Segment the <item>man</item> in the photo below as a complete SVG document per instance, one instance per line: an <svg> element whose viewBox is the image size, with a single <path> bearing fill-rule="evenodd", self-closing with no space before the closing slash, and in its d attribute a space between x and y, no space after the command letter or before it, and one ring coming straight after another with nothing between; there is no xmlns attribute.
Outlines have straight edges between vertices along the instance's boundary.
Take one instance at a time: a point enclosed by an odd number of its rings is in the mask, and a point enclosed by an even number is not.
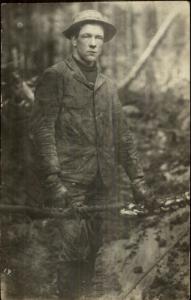
<svg viewBox="0 0 191 300"><path fill-rule="evenodd" d="M128 127L116 90L115 83L100 72L97 61L102 51L104 43L112 39L116 32L116 28L110 23L98 12L94 10L87 10L79 13L74 19L72 24L64 32L64 36L71 40L73 50L72 55L65 60L47 69L38 84L36 89L34 109L32 119L32 132L33 144L36 161L36 169L42 184L44 204L56 207L81 206L102 203L117 196L117 192L118 164L122 165L131 180L135 198L140 201L145 200L147 195L142 170L138 161L134 142ZM76 296L74 292L77 282L73 283L73 279L79 269L83 269L83 264L87 265L94 264L96 253L101 243L99 237L100 223L90 216L89 219L82 216L74 216L71 220L63 221L62 225L64 244L61 262L58 269L58 279L59 291L62 296L71 299Z"/></svg>

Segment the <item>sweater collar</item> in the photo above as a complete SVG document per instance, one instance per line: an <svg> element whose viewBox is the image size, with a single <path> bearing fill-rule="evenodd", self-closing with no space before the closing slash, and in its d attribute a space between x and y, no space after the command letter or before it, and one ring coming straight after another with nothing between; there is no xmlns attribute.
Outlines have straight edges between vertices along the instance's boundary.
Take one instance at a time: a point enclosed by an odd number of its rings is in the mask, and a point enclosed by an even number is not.
<svg viewBox="0 0 191 300"><path fill-rule="evenodd" d="M73 58L71 55L68 58L67 56L66 63L69 68L70 68L73 74L74 78L87 86L92 89L93 87L92 85L86 78ZM96 81L94 86L94 90L96 90L100 87L105 83L105 76L102 74L101 74L99 65L97 63L97 76Z"/></svg>
<svg viewBox="0 0 191 300"><path fill-rule="evenodd" d="M89 66L84 64L78 60L73 55L72 57L73 59L80 68L82 71L88 72L92 72L97 71L97 66L96 62L93 66Z"/></svg>

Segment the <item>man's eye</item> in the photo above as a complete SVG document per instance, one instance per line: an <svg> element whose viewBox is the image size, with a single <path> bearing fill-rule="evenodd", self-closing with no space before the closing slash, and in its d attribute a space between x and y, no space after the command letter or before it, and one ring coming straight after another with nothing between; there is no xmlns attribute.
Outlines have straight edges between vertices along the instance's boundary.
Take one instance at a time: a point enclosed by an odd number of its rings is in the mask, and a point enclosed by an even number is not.
<svg viewBox="0 0 191 300"><path fill-rule="evenodd" d="M97 36L97 39L103 40L103 36Z"/></svg>
<svg viewBox="0 0 191 300"><path fill-rule="evenodd" d="M83 35L82 38L90 38L92 36L88 35Z"/></svg>

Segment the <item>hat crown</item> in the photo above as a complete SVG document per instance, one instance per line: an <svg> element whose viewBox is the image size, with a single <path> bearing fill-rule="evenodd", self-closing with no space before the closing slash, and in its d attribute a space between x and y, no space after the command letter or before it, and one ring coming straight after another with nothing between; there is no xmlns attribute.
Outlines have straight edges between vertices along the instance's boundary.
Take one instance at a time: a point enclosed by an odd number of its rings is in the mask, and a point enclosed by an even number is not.
<svg viewBox="0 0 191 300"><path fill-rule="evenodd" d="M74 35L75 30L77 30L78 26L85 24L89 22L94 22L99 24L103 26L104 30L104 42L111 40L116 33L116 28L112 23L108 21L106 17L102 15L99 11L95 10L85 10L80 12L73 18L72 23L68 28L63 31L64 36L69 39Z"/></svg>
<svg viewBox="0 0 191 300"><path fill-rule="evenodd" d="M105 17L103 17L103 15L99 12L95 10L86 10L79 12L73 19L73 23L79 22L87 20L104 21L106 22L107 21Z"/></svg>

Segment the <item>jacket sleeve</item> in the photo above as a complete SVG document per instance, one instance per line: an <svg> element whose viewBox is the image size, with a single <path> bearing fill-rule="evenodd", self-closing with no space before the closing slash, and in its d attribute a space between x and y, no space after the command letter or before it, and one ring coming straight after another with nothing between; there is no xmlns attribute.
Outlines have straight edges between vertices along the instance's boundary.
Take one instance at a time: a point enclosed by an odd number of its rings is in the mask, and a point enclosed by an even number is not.
<svg viewBox="0 0 191 300"><path fill-rule="evenodd" d="M127 117L126 117L122 108L122 106L118 97L117 92L114 92L113 105L113 120L114 136L117 159L119 162L124 168L131 181L133 182L134 180L143 178L144 176L141 164L138 155L135 142L134 137L132 133L129 128L128 123Z"/></svg>
<svg viewBox="0 0 191 300"><path fill-rule="evenodd" d="M60 169L59 162L57 154L56 146L55 133L55 128L59 110L59 100L60 96L59 81L60 83L59 74L53 69L47 69L42 77L38 83L35 93L35 99L33 111L31 121L31 133L34 151L35 157L37 161L40 172L44 181L48 178L53 178L53 185L61 184L57 175L59 174ZM51 185L51 179L50 182Z"/></svg>

